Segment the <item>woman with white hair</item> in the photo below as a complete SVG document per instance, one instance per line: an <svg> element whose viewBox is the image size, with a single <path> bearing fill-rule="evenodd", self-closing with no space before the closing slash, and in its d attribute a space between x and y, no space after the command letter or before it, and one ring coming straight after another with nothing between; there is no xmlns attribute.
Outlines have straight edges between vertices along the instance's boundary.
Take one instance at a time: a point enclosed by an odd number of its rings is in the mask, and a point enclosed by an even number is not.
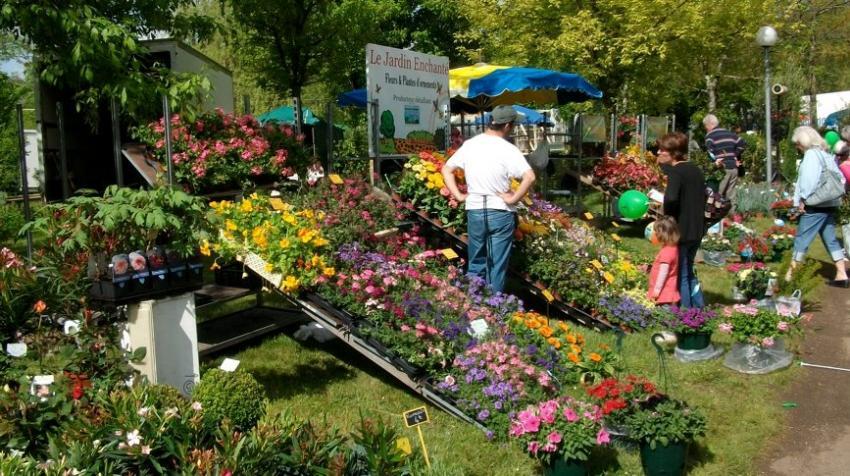
<svg viewBox="0 0 850 476"><path fill-rule="evenodd" d="M819 234L825 247L831 256L836 266L835 278L829 285L840 287L850 287L846 270L845 253L835 234L836 213L841 201L841 197L821 201L816 193L822 187L821 178L822 173L835 172L843 183L844 179L833 156L827 152L829 146L816 130L808 126L802 126L795 129L792 138L797 150L804 154L799 168L793 201L801 213L793 248L793 258L785 279L790 280L795 269L804 259L807 251L815 236Z"/></svg>

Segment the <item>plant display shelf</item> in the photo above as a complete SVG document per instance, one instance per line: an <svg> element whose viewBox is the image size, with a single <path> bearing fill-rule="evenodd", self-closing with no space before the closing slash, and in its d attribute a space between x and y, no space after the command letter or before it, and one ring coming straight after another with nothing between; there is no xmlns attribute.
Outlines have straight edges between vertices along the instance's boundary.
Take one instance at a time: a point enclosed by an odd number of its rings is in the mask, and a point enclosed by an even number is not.
<svg viewBox="0 0 850 476"><path fill-rule="evenodd" d="M602 193L606 201L606 216L609 216L613 214L613 207L616 206L616 201L623 192L595 181L591 175L580 175L575 171L571 170L567 170L566 173L579 180L585 185L589 186ZM646 217L654 220L661 217L662 213L656 208L650 207Z"/></svg>
<svg viewBox="0 0 850 476"><path fill-rule="evenodd" d="M557 316L572 320L582 325L600 330L613 330L618 328L606 320L591 314L584 310L570 305L559 298L558 294L553 293L554 300L550 302L544 297L543 292L546 288L543 284L532 280L529 276L514 269L508 268L511 274L521 286L522 297L528 297L532 298L535 310L544 314L549 314L553 311L557 312ZM453 247L465 252L467 245L467 239L455 230L446 227L423 212L418 210L413 213L419 221L444 235L451 242Z"/></svg>

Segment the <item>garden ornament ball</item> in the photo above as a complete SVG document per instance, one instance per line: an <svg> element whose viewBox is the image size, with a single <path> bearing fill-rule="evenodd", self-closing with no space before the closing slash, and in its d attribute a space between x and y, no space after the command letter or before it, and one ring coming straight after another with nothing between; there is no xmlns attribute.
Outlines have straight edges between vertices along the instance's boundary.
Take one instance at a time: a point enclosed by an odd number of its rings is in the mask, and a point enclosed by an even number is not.
<svg viewBox="0 0 850 476"><path fill-rule="evenodd" d="M830 130L831 131L826 132L825 137L824 135L825 140L829 146L830 151L832 151L836 143L841 139L838 133L834 131Z"/></svg>
<svg viewBox="0 0 850 476"><path fill-rule="evenodd" d="M618 208L622 216L629 219L638 219L644 216L648 210L649 206L649 198L642 192L635 190L628 190L621 195L618 201Z"/></svg>

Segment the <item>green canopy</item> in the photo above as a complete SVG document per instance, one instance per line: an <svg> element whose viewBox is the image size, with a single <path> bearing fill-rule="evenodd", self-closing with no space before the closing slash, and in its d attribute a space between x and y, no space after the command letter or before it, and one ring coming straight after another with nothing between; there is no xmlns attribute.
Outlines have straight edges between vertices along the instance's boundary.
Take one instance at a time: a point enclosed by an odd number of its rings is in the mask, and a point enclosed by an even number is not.
<svg viewBox="0 0 850 476"><path fill-rule="evenodd" d="M276 122L282 124L295 124L295 114L294 107L290 106L281 106L261 115L257 118L260 123L264 125L267 122ZM307 108L302 107L303 124L308 125L316 125L320 120L314 115L312 111Z"/></svg>

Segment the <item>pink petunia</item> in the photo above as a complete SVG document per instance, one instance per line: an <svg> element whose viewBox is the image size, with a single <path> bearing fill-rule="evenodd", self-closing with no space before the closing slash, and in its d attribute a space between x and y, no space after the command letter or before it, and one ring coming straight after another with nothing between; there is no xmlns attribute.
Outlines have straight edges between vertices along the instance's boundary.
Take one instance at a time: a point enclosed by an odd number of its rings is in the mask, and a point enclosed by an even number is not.
<svg viewBox="0 0 850 476"><path fill-rule="evenodd" d="M727 323L722 323L718 325L718 330L724 333L731 333L733 329L733 325L731 323L725 322Z"/></svg>
<svg viewBox="0 0 850 476"><path fill-rule="evenodd" d="M596 438L597 444L601 445L610 443L610 436L608 432L604 429L600 429L598 433Z"/></svg>
<svg viewBox="0 0 850 476"><path fill-rule="evenodd" d="M554 431L548 434L547 437L547 441L550 443L557 444L561 442L562 440L562 435L556 431Z"/></svg>
<svg viewBox="0 0 850 476"><path fill-rule="evenodd" d="M775 343L774 339L771 337L764 337L761 342L762 346L765 347L773 347Z"/></svg>
<svg viewBox="0 0 850 476"><path fill-rule="evenodd" d="M780 321L777 325L777 329L782 332L787 332L790 328L790 326L788 322L784 321Z"/></svg>
<svg viewBox="0 0 850 476"><path fill-rule="evenodd" d="M518 413L518 419L521 424L525 433L535 433L539 431L540 423L540 419L533 411L529 410L525 410Z"/></svg>
<svg viewBox="0 0 850 476"><path fill-rule="evenodd" d="M539 443L535 441L532 441L528 443L527 450L531 454L536 456L540 448L540 447Z"/></svg>

